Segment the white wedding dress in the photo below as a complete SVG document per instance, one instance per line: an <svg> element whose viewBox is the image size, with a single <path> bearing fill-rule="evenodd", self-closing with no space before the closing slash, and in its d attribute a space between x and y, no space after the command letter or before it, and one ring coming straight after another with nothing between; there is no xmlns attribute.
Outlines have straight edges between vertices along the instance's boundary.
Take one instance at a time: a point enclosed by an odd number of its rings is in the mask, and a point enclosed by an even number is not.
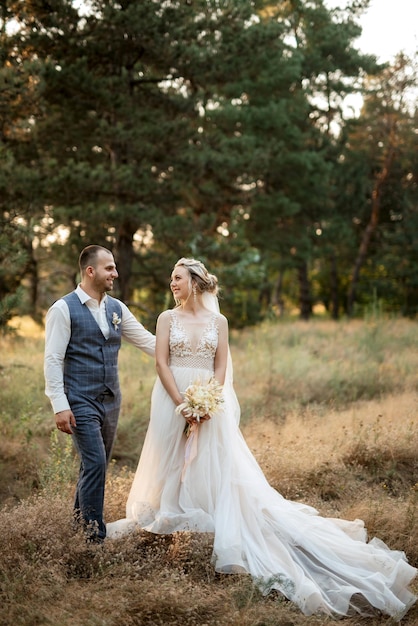
<svg viewBox="0 0 418 626"><path fill-rule="evenodd" d="M248 572L265 594L274 588L299 606L303 614L310 615L319 612L334 616L348 615L356 612L366 616L381 611L399 620L417 599L407 588L417 571L407 563L404 552L393 551L377 538L367 543L365 526L361 520L349 521L321 517L311 506L285 499L270 486L239 430L239 407L230 376L224 386L224 401L218 413L198 426L197 455L184 470L186 437L183 433L186 421L175 412L175 406L158 377L152 393L150 421L139 463L127 502L126 519L107 524L108 537L118 537L139 527L153 533L165 534L180 531L210 532L214 534L213 561L217 572ZM218 336L217 313L213 312L211 322L204 328L197 348L193 350L187 330L174 309L171 314L170 343L170 366L179 389L183 391L197 379L206 382L213 374L213 366Z"/></svg>

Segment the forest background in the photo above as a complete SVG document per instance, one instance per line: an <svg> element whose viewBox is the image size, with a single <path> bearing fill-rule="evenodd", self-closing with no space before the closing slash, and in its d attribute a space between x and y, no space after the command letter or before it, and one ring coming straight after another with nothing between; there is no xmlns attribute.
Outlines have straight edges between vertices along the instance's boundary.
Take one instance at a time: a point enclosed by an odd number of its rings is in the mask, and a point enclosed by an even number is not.
<svg viewBox="0 0 418 626"><path fill-rule="evenodd" d="M416 61L400 53L390 64L378 64L375 57L361 53L356 46L361 30L358 20L370 1L353 1L344 8L327 8L321 0L249 1L199 0L176 2L94 0L83 2L67 0L4 1L0 8L0 155L0 325L3 329L14 314L28 314L38 321L55 298L72 289L77 280L77 258L81 247L94 241L113 250L120 274L116 294L129 304L151 331L157 315L168 303L168 276L179 256L198 256L218 276L223 287L222 309L236 328L295 311L305 320L321 307L333 318L358 315L373 306L395 314L415 316L418 304L418 263ZM363 107L356 117L347 106L347 97L362 93Z"/></svg>

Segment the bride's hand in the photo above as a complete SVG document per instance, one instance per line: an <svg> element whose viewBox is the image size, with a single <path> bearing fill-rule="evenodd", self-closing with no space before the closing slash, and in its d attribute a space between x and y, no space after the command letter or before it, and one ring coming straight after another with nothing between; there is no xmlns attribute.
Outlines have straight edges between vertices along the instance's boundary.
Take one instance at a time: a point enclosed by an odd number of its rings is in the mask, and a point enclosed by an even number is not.
<svg viewBox="0 0 418 626"><path fill-rule="evenodd" d="M193 415L189 409L183 409L181 412L187 423L191 425L192 424L195 422L196 422L196 419Z"/></svg>
<svg viewBox="0 0 418 626"><path fill-rule="evenodd" d="M187 423L191 425L202 421L206 421L212 418L209 416L211 415L207 414L205 415L200 417L199 420L194 416L193 415L189 409L183 409L181 412Z"/></svg>

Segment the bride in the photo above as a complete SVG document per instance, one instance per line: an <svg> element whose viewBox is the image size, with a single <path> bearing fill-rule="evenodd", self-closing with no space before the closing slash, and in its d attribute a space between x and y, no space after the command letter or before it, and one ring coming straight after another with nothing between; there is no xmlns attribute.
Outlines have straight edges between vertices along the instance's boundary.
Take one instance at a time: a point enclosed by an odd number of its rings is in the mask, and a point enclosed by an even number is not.
<svg viewBox="0 0 418 626"><path fill-rule="evenodd" d="M217 296L217 279L198 260L182 258L176 264L172 273L170 286L177 306L159 315L156 336L156 366L158 375L152 392L150 421L138 466L126 505L126 518L107 525L107 537L118 537L139 527L153 533L165 534L183 530L214 533L213 561L216 571L224 573L248 572L265 594L275 589L299 606L305 615L321 612L334 617L353 614L372 615L378 610L399 621L416 599L407 587L417 572L407 562L403 552L392 551L376 537L368 543L362 520L348 521L321 517L315 509L307 505L285 499L270 486L242 436L239 426L240 411L232 383L232 368L228 344L228 322L219 311ZM195 382L205 383L214 379L223 385L222 402L213 414L206 413L198 420L184 402L184 391ZM185 427L191 430L186 439Z"/></svg>

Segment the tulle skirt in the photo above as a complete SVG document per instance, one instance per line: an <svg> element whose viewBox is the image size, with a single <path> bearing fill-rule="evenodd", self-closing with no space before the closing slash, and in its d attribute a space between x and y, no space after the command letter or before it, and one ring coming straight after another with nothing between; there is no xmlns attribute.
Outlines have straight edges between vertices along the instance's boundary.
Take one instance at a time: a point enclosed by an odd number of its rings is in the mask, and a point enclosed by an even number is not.
<svg viewBox="0 0 418 626"><path fill-rule="evenodd" d="M391 550L376 537L367 543L366 531L361 520L348 521L321 517L315 509L305 504L287 500L269 485L262 471L248 447L239 428L239 407L232 384L225 384L223 408L209 420L201 423L197 428L196 456L189 464L185 464L185 449L190 443L184 434L185 419L176 413L174 404L157 377L151 400L151 417L138 466L127 502L126 518L106 525L108 537L118 537L138 527L154 533L165 534L183 530L214 533L213 560L216 571L225 573L248 572L265 594L275 589L299 606L304 614L309 615L319 612L334 616L348 615L357 612L363 615L373 615L377 609L399 620L416 599L407 587L417 572L407 562L403 552ZM179 390L183 390L198 378L205 381L213 374L206 370L172 367Z"/></svg>

